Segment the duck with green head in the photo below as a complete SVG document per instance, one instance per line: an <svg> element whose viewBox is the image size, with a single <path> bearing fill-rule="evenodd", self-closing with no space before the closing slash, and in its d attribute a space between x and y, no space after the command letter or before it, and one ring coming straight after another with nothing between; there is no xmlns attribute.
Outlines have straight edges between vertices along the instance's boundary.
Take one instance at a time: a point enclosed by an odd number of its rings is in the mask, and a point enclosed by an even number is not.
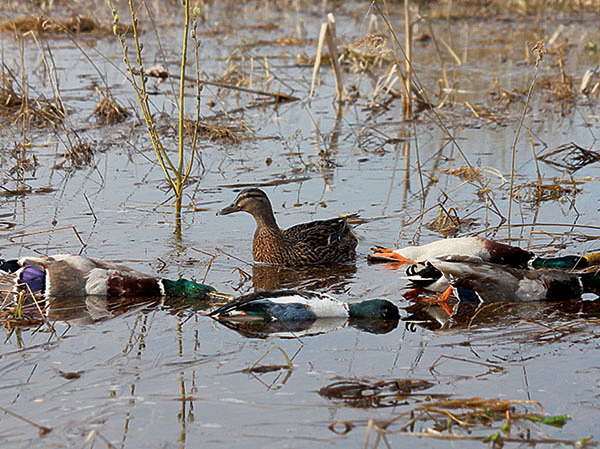
<svg viewBox="0 0 600 449"><path fill-rule="evenodd" d="M425 262L441 273L445 279L457 293L459 299L469 301L478 300L482 302L511 302L556 301L578 299L585 293L600 295L600 272L596 271L576 272L551 268L529 269L489 263L468 257L455 255L442 257ZM441 299L445 299L450 295L445 293Z"/></svg>
<svg viewBox="0 0 600 449"><path fill-rule="evenodd" d="M292 266L329 264L346 262L354 260L356 255L357 238L352 231L345 217L314 221L296 225L284 230L280 229L276 222L271 204L265 192L257 188L249 188L240 192L232 203L219 211L217 215L226 215L237 212L246 212L252 215L256 222L256 228L253 240L253 260L259 262Z"/></svg>
<svg viewBox="0 0 600 449"><path fill-rule="evenodd" d="M420 246L411 246L399 249L374 248L372 253L367 257L370 262L392 262L394 267L410 263L406 271L408 277L414 285L422 289L440 292L445 291L449 285L446 279L435 266L425 262L439 259L456 257L459 258L466 257L472 262L478 261L503 266L518 268L551 268L569 270L575 269L579 270L588 267L600 264L600 253L593 253L576 256L570 255L559 257L537 257L531 252L518 247L479 237L460 237L437 240Z"/></svg>
<svg viewBox="0 0 600 449"><path fill-rule="evenodd" d="M212 311L208 315L215 319L229 321L264 321L268 322L273 320L288 321L310 321L322 318L333 318L389 320L399 320L399 309L388 300L378 299L367 300L355 303L342 302L327 294L314 292L302 292L295 290L278 290L280 291L256 292L242 296Z"/></svg>
<svg viewBox="0 0 600 449"><path fill-rule="evenodd" d="M49 300L53 298L80 298L88 296L97 296L105 298L112 298L129 296L150 297L176 297L199 301L210 299L214 295L218 295L213 287L184 279L174 281L157 277L142 273L123 265L78 255L62 254L49 257L28 257L10 260L0 260L0 291L6 294L11 293L19 295L34 296L29 301Z"/></svg>

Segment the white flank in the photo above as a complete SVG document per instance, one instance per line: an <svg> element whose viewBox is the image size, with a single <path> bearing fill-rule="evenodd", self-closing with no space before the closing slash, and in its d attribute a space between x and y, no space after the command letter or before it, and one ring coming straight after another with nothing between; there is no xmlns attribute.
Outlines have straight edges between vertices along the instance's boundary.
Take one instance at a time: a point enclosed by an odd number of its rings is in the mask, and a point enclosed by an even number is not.
<svg viewBox="0 0 600 449"><path fill-rule="evenodd" d="M516 295L520 300L525 301L537 301L541 300L546 299L547 290L543 284L539 280L535 279L525 279L520 280L518 290L516 291Z"/></svg>
<svg viewBox="0 0 600 449"><path fill-rule="evenodd" d="M70 254L58 254L49 258L65 263L80 273L86 273L90 272L98 266L89 258L83 256Z"/></svg>
<svg viewBox="0 0 600 449"><path fill-rule="evenodd" d="M98 268L94 268L85 275L86 279L85 290L87 295L90 295L106 297L107 293L107 283L109 275L108 271L103 269Z"/></svg>
<svg viewBox="0 0 600 449"><path fill-rule="evenodd" d="M473 275L480 278L494 278L494 276L502 276L503 270L491 270L489 265L485 264L471 264L472 262L470 257L457 257L444 257L431 260L431 264L441 272L447 279L456 278L462 278Z"/></svg>
<svg viewBox="0 0 600 449"><path fill-rule="evenodd" d="M302 304L312 313L317 317L324 318L348 317L348 304L341 302L330 296L325 294L314 292L303 292L303 294L288 295L270 298L265 298L263 301L275 303L280 305L291 304Z"/></svg>
<svg viewBox="0 0 600 449"><path fill-rule="evenodd" d="M485 248L482 241L475 237L459 237L439 240L420 246L411 246L393 251L408 259L418 262L423 262L431 259L449 255L458 254L466 255L487 260L490 253Z"/></svg>

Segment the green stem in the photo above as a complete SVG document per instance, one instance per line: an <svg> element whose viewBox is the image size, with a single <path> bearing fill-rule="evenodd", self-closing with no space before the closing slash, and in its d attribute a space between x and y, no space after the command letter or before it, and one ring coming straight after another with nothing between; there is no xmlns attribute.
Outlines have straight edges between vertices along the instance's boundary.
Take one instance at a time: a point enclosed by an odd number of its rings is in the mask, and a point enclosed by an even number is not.
<svg viewBox="0 0 600 449"><path fill-rule="evenodd" d="M185 7L185 21L182 52L180 76L179 103L179 154L178 165L176 175L178 191L176 192L177 198L181 197L183 188L182 184L183 178L184 150L184 101L185 75L187 56L188 39L190 20L190 0L185 0L184 9Z"/></svg>

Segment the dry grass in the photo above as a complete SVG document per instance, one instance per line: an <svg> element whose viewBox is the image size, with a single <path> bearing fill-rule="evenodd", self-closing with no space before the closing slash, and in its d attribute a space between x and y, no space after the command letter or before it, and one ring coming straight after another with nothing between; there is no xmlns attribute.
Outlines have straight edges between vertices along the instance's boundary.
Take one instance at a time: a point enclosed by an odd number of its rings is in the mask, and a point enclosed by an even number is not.
<svg viewBox="0 0 600 449"><path fill-rule="evenodd" d="M87 33L109 34L113 32L112 25L101 24L97 19L80 15L64 18L55 18L47 16L37 15L24 15L14 18L7 19L0 23L0 31L24 33L34 31L38 33L59 34L70 33L74 34ZM124 28L118 32L127 32Z"/></svg>
<svg viewBox="0 0 600 449"><path fill-rule="evenodd" d="M483 2L479 0L443 0L438 2L428 1L421 7L431 18L445 18L449 17L455 19L478 17L482 18L503 17L510 15L529 16L533 15L542 16L549 16L560 12L571 13L600 12L600 4L595 0L536 0L532 1L518 0L493 0Z"/></svg>
<svg viewBox="0 0 600 449"><path fill-rule="evenodd" d="M0 80L0 118L4 117L9 119L12 125L17 122L30 124L41 127L48 126L58 126L64 122L64 112L62 106L53 100L49 100L42 96L38 97L37 99L27 98L19 91L15 89L13 79L7 76L2 76Z"/></svg>
<svg viewBox="0 0 600 449"><path fill-rule="evenodd" d="M197 125L198 138L214 142L218 142L224 144L233 144L238 143L242 140L242 136L247 130L245 126L231 126L214 123L209 123L206 121ZM188 136L192 136L195 130L196 122L190 119L186 119L184 122L185 131Z"/></svg>
<svg viewBox="0 0 600 449"><path fill-rule="evenodd" d="M538 159L552 165L567 169L571 171L575 171L592 163L600 161L600 153L595 151L585 149L573 142L561 145L539 156Z"/></svg>
<svg viewBox="0 0 600 449"><path fill-rule="evenodd" d="M6 81L4 86L0 86L0 115L7 114L17 106L21 106L22 102L21 96L16 93L12 86L12 82Z"/></svg>
<svg viewBox="0 0 600 449"><path fill-rule="evenodd" d="M93 160L93 156L94 152L93 149L89 143L85 141L80 141L74 145L70 146L64 155L64 159L61 163L57 164L56 168L68 167L73 168L81 168L89 165Z"/></svg>
<svg viewBox="0 0 600 449"><path fill-rule="evenodd" d="M466 232L474 228L479 225L479 221L477 219L469 218L461 218L455 208L445 209L447 208L440 207L438 214L434 219L426 223L426 227L431 230L439 233L445 237L453 237Z"/></svg>
<svg viewBox="0 0 600 449"><path fill-rule="evenodd" d="M546 201L558 201L569 197L574 198L577 194L582 192L582 189L570 181L563 181L555 178L551 183L540 184L538 181L529 182L522 185L516 186L513 192L513 196L516 200L537 204Z"/></svg>
<svg viewBox="0 0 600 449"><path fill-rule="evenodd" d="M111 95L105 95L97 105L94 111L94 114L97 118L99 123L104 124L115 124L124 121L131 114L126 109L119 105Z"/></svg>
<svg viewBox="0 0 600 449"><path fill-rule="evenodd" d="M472 440L490 443L492 448L502 448L505 442L514 442L524 444L564 444L582 447L587 444L596 445L589 437L578 440L562 440L548 437L544 434L545 426L562 428L571 417L565 415L550 416L545 414L542 404L531 400L508 400L497 398L490 399L476 398L464 398L466 399L424 400L422 404L412 408L387 421L370 419L366 430L365 447L368 447L372 432L376 434L373 448L377 448L382 439L391 448L387 436L391 434L408 435L447 440ZM353 422L347 422L347 427L353 428ZM391 428L392 424L400 428Z"/></svg>

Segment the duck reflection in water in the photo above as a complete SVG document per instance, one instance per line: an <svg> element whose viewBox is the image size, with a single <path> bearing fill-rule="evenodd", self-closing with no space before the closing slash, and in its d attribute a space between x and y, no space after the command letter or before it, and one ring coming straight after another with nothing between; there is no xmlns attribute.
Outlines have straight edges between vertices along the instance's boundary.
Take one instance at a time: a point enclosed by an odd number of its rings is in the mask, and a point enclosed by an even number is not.
<svg viewBox="0 0 600 449"><path fill-rule="evenodd" d="M158 309L168 310L169 314L176 314L183 311L192 312L205 311L224 301L221 297L208 300L188 300L180 298L166 297L133 296L113 297L109 298L92 295L84 297L50 297L38 303L39 309L34 304L29 305L23 313L31 319L31 325L37 325L41 319L53 322L63 322L73 325L86 325L113 318L129 313L146 313ZM43 312L43 319L40 315L39 310Z"/></svg>
<svg viewBox="0 0 600 449"><path fill-rule="evenodd" d="M297 267L293 268L280 265L259 264L255 264L252 269L252 277L253 287L255 291L274 291L284 289L294 289L299 288L314 291L326 291L335 294L341 294L347 292L347 285L350 284L355 275L357 270L355 264L337 264L324 266L310 267Z"/></svg>
<svg viewBox="0 0 600 449"><path fill-rule="evenodd" d="M282 338L298 338L319 335L349 327L353 327L362 331L374 334L385 334L394 330L398 325L399 319L384 320L362 319L332 318L319 318L312 321L282 321L280 320L268 322L243 322L219 321L224 326L237 332L241 335L248 338L254 338L265 339L269 337Z"/></svg>
<svg viewBox="0 0 600 449"><path fill-rule="evenodd" d="M449 299L447 303L430 302L425 298L419 298L403 310L408 314L402 318L408 331L416 331L419 326L429 330L454 330L475 328L498 329L506 329L524 322L560 323L595 320L600 319L600 300L584 300L580 299L549 302L538 301L534 302L508 302L483 303L468 298L475 298L475 294L467 289L460 289L461 299L454 296Z"/></svg>

